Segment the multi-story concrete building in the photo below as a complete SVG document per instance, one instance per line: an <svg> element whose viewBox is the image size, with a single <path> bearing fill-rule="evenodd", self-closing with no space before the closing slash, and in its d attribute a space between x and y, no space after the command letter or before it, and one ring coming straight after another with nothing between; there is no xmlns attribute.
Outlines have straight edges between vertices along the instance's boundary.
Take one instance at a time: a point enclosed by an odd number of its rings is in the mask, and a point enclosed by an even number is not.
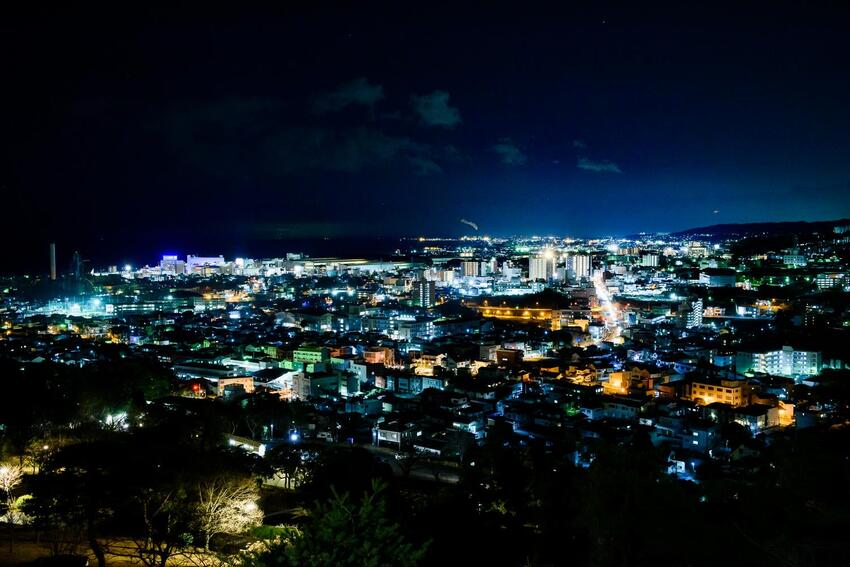
<svg viewBox="0 0 850 567"><path fill-rule="evenodd" d="M435 282L422 279L414 281L413 286L413 291L412 296L414 305L421 307L428 308L434 306L436 297L435 294L436 290L436 286Z"/></svg>
<svg viewBox="0 0 850 567"><path fill-rule="evenodd" d="M641 257L641 266L646 267L658 267L659 263L659 254L643 254Z"/></svg>
<svg viewBox="0 0 850 567"><path fill-rule="evenodd" d="M569 266L572 277L577 280L590 278L591 272L591 259L589 255L580 255L582 254L569 257L570 266Z"/></svg>
<svg viewBox="0 0 850 567"><path fill-rule="evenodd" d="M543 256L538 257L533 257L529 259L529 279L533 281L540 280L548 281L554 276L554 262L551 257Z"/></svg>
<svg viewBox="0 0 850 567"><path fill-rule="evenodd" d="M735 407L745 406L749 404L750 388L747 380L696 380L690 383L689 392L686 392L686 397L702 405L708 405L714 403L723 403L730 406Z"/></svg>
<svg viewBox="0 0 850 567"><path fill-rule="evenodd" d="M845 274L841 273L819 273L816 277L816 282L818 289L831 289L840 287L846 284Z"/></svg>
<svg viewBox="0 0 850 567"><path fill-rule="evenodd" d="M477 277L480 273L480 262L473 260L465 260L462 264L462 269L464 277Z"/></svg>
<svg viewBox="0 0 850 567"><path fill-rule="evenodd" d="M310 363L327 362L329 359L329 349L322 347L303 347L293 352L293 360L296 362Z"/></svg>
<svg viewBox="0 0 850 567"><path fill-rule="evenodd" d="M689 328L699 327L702 323L703 319L703 313L704 307L703 300L700 298L691 302L689 310L686 317L686 327Z"/></svg>
<svg viewBox="0 0 850 567"><path fill-rule="evenodd" d="M699 276L699 282L708 287L735 287L737 278L735 271L730 269L710 268L701 272Z"/></svg>
<svg viewBox="0 0 850 567"><path fill-rule="evenodd" d="M736 365L738 373L762 373L793 378L807 376L811 376L819 374L822 368L822 353L818 351L804 351L796 350L790 346L784 346L780 349L775 349L756 351L739 351L736 356Z"/></svg>

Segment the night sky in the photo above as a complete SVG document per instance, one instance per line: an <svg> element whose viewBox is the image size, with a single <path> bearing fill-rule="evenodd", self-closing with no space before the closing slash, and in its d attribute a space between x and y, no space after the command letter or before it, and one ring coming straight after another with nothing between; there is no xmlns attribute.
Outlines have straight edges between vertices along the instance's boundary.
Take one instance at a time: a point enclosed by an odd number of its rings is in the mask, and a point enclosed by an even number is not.
<svg viewBox="0 0 850 567"><path fill-rule="evenodd" d="M79 247L91 259L155 258L163 252L264 254L250 243L307 238L471 234L466 218L488 235L551 234L584 236L672 230L725 222L833 219L850 216L850 18L839 6L813 11L766 4L743 12L733 4L705 12L686 12L676 4L626 12L619 9L531 10L518 3L502 9L490 4L400 3L317 4L309 10L244 11L166 10L6 13L0 16L1 177L6 265L41 265L49 240L57 240L62 254Z"/></svg>

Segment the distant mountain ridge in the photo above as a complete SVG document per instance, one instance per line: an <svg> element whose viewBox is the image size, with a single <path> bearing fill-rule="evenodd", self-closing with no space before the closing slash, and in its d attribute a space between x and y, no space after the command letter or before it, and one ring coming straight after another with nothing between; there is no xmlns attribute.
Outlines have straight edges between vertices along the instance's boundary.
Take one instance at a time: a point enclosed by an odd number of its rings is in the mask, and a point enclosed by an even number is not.
<svg viewBox="0 0 850 567"><path fill-rule="evenodd" d="M782 234L828 232L832 232L835 226L850 226L850 219L840 219L828 221L795 221L773 222L739 223L720 224L702 227L693 228L673 233L674 236L691 236L700 235L723 236L734 236L764 234Z"/></svg>

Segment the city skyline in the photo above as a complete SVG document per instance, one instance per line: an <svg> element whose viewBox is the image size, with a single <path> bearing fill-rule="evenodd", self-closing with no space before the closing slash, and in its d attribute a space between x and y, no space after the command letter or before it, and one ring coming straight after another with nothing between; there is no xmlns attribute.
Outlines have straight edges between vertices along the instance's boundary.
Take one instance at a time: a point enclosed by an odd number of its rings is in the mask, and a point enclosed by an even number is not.
<svg viewBox="0 0 850 567"><path fill-rule="evenodd" d="M76 272L78 259L83 260L85 270L102 270L112 266L138 266L155 264L162 257L173 255L179 256L221 254L229 258L275 258L294 253L317 257L357 257L378 258L409 254L416 249L418 243L448 242L531 239L555 240L638 242L653 237L663 240L675 237L697 240L705 239L721 241L730 240L760 233L778 235L803 230L813 230L813 226L823 226L826 232L850 224L850 219L836 219L829 221L805 222L737 223L695 227L677 232L663 232L643 231L632 234L604 235L513 234L509 235L494 234L428 235L364 238L345 238L275 239L235 242L228 238L200 239L179 245L153 246L148 243L127 245L123 243L104 246L104 242L51 242L47 245L49 264L45 262L44 254L28 257L20 263L7 266L6 275L14 273L47 274L57 270L61 274Z"/></svg>

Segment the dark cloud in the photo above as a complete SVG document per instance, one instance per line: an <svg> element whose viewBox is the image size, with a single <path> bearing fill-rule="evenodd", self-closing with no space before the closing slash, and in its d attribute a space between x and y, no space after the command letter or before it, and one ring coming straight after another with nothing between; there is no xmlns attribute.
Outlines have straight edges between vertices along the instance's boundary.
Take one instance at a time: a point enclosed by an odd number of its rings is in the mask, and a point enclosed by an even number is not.
<svg viewBox="0 0 850 567"><path fill-rule="evenodd" d="M620 167L614 162L607 160L590 160L592 159L582 157L577 160L577 167L584 170L596 172L622 173Z"/></svg>
<svg viewBox="0 0 850 567"><path fill-rule="evenodd" d="M449 106L449 93L444 91L437 90L429 95L415 95L411 96L411 105L414 111L419 117L422 124L429 126L441 127L451 129L458 125L461 121L460 111L456 108Z"/></svg>
<svg viewBox="0 0 850 567"><path fill-rule="evenodd" d="M443 151L405 135L389 133L372 126L352 126L328 121L326 117L314 123L298 112L272 100L234 98L176 111L156 125L167 137L168 146L174 155L204 171L219 176L232 176L246 170L262 175L283 175L314 171L324 171L353 173L375 168L407 170L421 176L442 173L438 160L443 160Z"/></svg>
<svg viewBox="0 0 850 567"><path fill-rule="evenodd" d="M433 160L427 157L419 156L412 156L407 159L417 175L429 175L442 173L442 167Z"/></svg>
<svg viewBox="0 0 850 567"><path fill-rule="evenodd" d="M439 173L442 169L430 157L430 146L415 141L407 137L390 135L375 129L362 127L339 129L313 127L288 129L265 140L264 146L269 165L283 172L290 173L306 170L324 170L351 173L374 167L389 167L403 162L412 165L417 174Z"/></svg>
<svg viewBox="0 0 850 567"><path fill-rule="evenodd" d="M152 128L164 128L181 133L192 133L201 138L215 138L217 133L227 136L236 135L253 136L269 128L269 124L277 123L288 111L286 104L278 100L260 97L228 97L197 104L186 104L178 106L158 118Z"/></svg>
<svg viewBox="0 0 850 567"><path fill-rule="evenodd" d="M403 119L403 113L399 110L392 110L394 111L381 112L379 115L379 119L383 120L392 121L397 121Z"/></svg>
<svg viewBox="0 0 850 567"><path fill-rule="evenodd" d="M501 138L498 143L492 146L492 150L498 154L502 163L509 166L519 166L524 165L527 161L527 157L513 141L509 138Z"/></svg>
<svg viewBox="0 0 850 567"><path fill-rule="evenodd" d="M577 149L587 149L588 147L586 143L581 140L577 139L574 139L572 143L573 147Z"/></svg>
<svg viewBox="0 0 850 567"><path fill-rule="evenodd" d="M164 146L174 157L203 171L221 177L237 175L246 167L259 169L258 152L266 137L274 133L274 125L286 120L287 110L286 105L271 99L230 97L201 104L181 105L164 114L148 125L148 130L159 133L166 142Z"/></svg>
<svg viewBox="0 0 850 567"><path fill-rule="evenodd" d="M383 85L371 85L365 77L360 77L340 86L335 90L323 93L317 96L313 103L313 110L320 114L339 111L351 106L358 105L372 109L376 103L384 98Z"/></svg>
<svg viewBox="0 0 850 567"><path fill-rule="evenodd" d="M451 163L458 164L467 161L467 156L455 145L450 144L443 147L440 153L441 160Z"/></svg>

